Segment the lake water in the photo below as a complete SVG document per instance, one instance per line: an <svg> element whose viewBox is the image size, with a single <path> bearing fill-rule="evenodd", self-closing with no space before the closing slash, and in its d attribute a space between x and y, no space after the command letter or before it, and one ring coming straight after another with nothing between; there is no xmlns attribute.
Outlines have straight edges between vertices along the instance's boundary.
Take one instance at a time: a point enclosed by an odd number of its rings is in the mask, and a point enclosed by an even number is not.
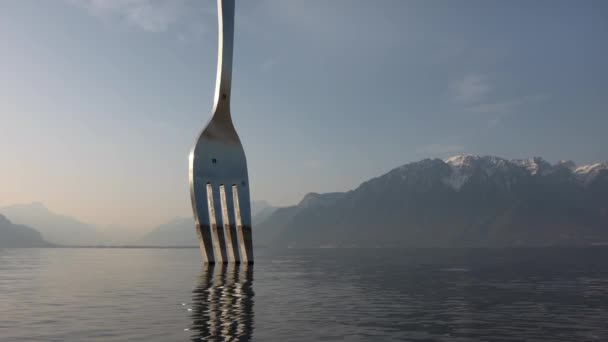
<svg viewBox="0 0 608 342"><path fill-rule="evenodd" d="M180 341L184 340L327 341L374 341L429 340L452 341L485 340L608 341L608 247L585 248L469 250L463 249L439 249L399 250L364 249L256 250L256 264L252 267L221 267L203 268L198 249L0 249L0 341Z"/></svg>

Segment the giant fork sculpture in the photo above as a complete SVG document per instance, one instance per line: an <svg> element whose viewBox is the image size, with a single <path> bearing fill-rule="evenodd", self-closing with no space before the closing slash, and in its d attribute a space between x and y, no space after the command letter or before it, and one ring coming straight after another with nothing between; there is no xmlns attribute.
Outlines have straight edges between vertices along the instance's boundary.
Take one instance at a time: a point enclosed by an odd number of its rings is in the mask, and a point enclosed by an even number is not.
<svg viewBox="0 0 608 342"><path fill-rule="evenodd" d="M204 263L253 263L252 238L249 188L246 158L242 145L232 122L230 109L235 0L218 0L218 67L214 103L210 119L200 135L189 156L189 176L191 197L197 233Z"/></svg>

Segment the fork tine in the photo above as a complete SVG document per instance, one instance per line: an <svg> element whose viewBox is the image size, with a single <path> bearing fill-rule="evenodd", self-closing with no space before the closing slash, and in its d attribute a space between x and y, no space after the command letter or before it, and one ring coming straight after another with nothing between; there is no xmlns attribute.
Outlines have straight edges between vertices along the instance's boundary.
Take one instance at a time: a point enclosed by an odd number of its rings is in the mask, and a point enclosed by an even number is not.
<svg viewBox="0 0 608 342"><path fill-rule="evenodd" d="M222 220L225 237L226 249L226 253L229 263L240 262L238 251L238 245L236 242L236 231L235 226L231 224L226 196L226 188L223 183L220 187L220 195L222 215Z"/></svg>
<svg viewBox="0 0 608 342"><path fill-rule="evenodd" d="M230 222L230 227L229 227L232 238L232 244L236 259L236 263L241 263L242 259L241 253L239 249L238 236L237 231L236 220L235 216L234 195L232 191L232 186L227 188L229 192L227 196L228 198L227 203L228 215Z"/></svg>
<svg viewBox="0 0 608 342"><path fill-rule="evenodd" d="M227 261L226 252L225 242L223 229L218 229L216 215L215 199L213 193L212 185L209 182L207 185L207 197L209 213L209 219L211 230L211 234L213 237L213 247L215 258L216 263L222 263Z"/></svg>
<svg viewBox="0 0 608 342"><path fill-rule="evenodd" d="M215 260L213 252L213 247L211 233L209 225L202 225L198 222L196 225L196 230L203 258L204 263L213 264L215 263Z"/></svg>
<svg viewBox="0 0 608 342"><path fill-rule="evenodd" d="M209 264L215 264L215 259L213 249L213 245L211 231L209 223L209 220L205 220L204 217L199 217L194 200L193 202L193 206L195 214L196 231L204 263ZM203 209L208 209L203 206Z"/></svg>
<svg viewBox="0 0 608 342"><path fill-rule="evenodd" d="M232 185L233 193L233 199L234 205L235 219L237 231L239 250L242 263L247 263L252 264L253 262L252 244L251 231L251 226L243 226L241 217L241 213L239 200L238 189L236 185Z"/></svg>

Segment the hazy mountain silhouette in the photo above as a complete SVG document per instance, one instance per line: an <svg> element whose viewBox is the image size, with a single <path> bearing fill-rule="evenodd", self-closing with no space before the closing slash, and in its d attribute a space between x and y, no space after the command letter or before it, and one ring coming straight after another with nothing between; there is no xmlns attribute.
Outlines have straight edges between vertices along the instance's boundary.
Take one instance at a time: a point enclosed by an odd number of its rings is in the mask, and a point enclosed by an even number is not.
<svg viewBox="0 0 608 342"><path fill-rule="evenodd" d="M50 246L50 244L43 239L41 233L34 229L23 225L14 224L4 216L0 214L0 248L11 247L39 247Z"/></svg>
<svg viewBox="0 0 608 342"><path fill-rule="evenodd" d="M462 155L443 160L428 159L404 165L378 177L365 182L354 190L343 193L309 194L296 206L278 209L265 221L254 227L254 240L259 243L271 243L281 246L494 246L584 244L608 242L608 163L576 167L573 162L563 161L552 165L541 158L511 161L497 157Z"/></svg>
<svg viewBox="0 0 608 342"><path fill-rule="evenodd" d="M41 203L32 203L30 204L19 204L0 208L0 212L13 222L29 226L34 227L41 233L45 240L55 244L70 245L93 245L97 243L96 238L96 230L94 225L88 224L71 217L57 214L52 212Z"/></svg>
<svg viewBox="0 0 608 342"><path fill-rule="evenodd" d="M158 246L198 246L198 239L195 230L195 223L192 215L187 217L178 217L153 229L153 230L142 238L133 243L137 245ZM270 216L276 208L273 207L265 201L252 201L251 206L253 218L252 219L254 227L258 223Z"/></svg>
<svg viewBox="0 0 608 342"><path fill-rule="evenodd" d="M256 217L262 214L266 215L269 212L271 212L276 209L276 208L269 204L267 201L263 200L254 200L251 202L251 206L252 220Z"/></svg>
<svg viewBox="0 0 608 342"><path fill-rule="evenodd" d="M195 225L193 217L177 217L166 223L160 225L155 228L149 233L134 243L137 245L160 246L198 246L198 239L195 230Z"/></svg>

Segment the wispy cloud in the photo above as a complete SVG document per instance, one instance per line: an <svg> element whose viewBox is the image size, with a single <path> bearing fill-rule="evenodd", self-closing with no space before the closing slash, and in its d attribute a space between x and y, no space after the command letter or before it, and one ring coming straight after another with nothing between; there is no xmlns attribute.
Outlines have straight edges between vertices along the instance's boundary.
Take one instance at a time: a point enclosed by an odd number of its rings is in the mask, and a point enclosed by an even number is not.
<svg viewBox="0 0 608 342"><path fill-rule="evenodd" d="M452 101L459 103L468 104L478 102L482 100L490 90L490 87L485 77L478 74L470 74L461 79L451 83L450 85L450 89L452 93Z"/></svg>
<svg viewBox="0 0 608 342"><path fill-rule="evenodd" d="M514 111L517 107L544 99L547 95L539 94L534 95L523 96L512 99L501 101L482 103L466 107L466 110L473 113L499 114L503 114L508 113Z"/></svg>
<svg viewBox="0 0 608 342"><path fill-rule="evenodd" d="M102 19L116 19L125 21L127 24L147 32L163 32L168 30L185 15L189 12L189 7L192 3L187 0L66 0L70 3L86 10L91 14Z"/></svg>
<svg viewBox="0 0 608 342"><path fill-rule="evenodd" d="M449 84L450 94L450 100L466 113L478 114L482 114L486 115L488 128L496 127L504 117L533 103L547 98L547 94L540 94L513 96L507 97L507 100L496 91L496 87L491 84L486 77L481 74L470 74L462 78Z"/></svg>

